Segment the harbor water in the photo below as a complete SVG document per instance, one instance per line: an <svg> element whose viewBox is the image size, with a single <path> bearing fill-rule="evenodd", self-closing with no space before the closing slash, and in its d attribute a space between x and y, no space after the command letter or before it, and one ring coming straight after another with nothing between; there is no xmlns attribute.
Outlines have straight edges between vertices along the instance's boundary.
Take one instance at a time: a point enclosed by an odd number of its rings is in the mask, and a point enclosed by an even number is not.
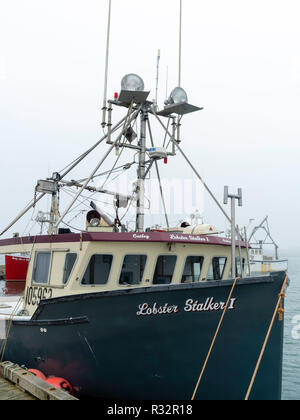
<svg viewBox="0 0 300 420"><path fill-rule="evenodd" d="M286 310L285 317L285 336L284 347L283 370L283 400L300 400L300 256L294 256L292 257L287 257L289 260L289 272L290 284L286 294L285 306ZM14 295L18 295L22 286L20 283L12 284L8 290L4 282L6 281L0 280L0 296L4 296L5 294Z"/></svg>

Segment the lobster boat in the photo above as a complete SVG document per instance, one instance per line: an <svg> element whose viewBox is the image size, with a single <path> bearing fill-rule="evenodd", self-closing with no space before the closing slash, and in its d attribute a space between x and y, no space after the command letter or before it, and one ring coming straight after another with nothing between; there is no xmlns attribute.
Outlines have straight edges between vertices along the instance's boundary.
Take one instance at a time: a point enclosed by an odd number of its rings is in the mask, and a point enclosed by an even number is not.
<svg viewBox="0 0 300 420"><path fill-rule="evenodd" d="M0 300L0 358L40 371L46 376L63 378L71 384L76 397L83 399L126 400L277 400L281 399L284 317L284 294L288 279L285 271L275 271L263 276L249 272L249 251L251 247L236 227L235 203L243 204L241 188L233 195L226 186L222 205L208 187L182 147L182 119L187 114L193 114L204 109L189 103L187 94L179 84L171 93L163 108L150 99L141 77L133 73L123 76L120 92L108 101L105 97L102 112L103 137L65 168L37 181L34 199L1 233L0 254L9 255L27 253L29 257L24 295L10 305ZM231 225L231 238L226 237L214 224L179 222L175 226L170 223L160 172L161 165L175 161L177 154L181 156ZM51 198L47 231L24 237L6 235L12 226L47 197ZM159 187L162 212L161 226L146 226L146 184L153 174ZM109 191L105 181L118 173L122 175L133 168L137 177L130 191ZM73 171L94 152L98 157L97 165L79 180ZM75 225L69 219L74 208L85 202L84 218ZM96 199L104 195L112 200L112 216L101 208ZM124 116L114 125L112 115L115 108L124 111ZM162 129L163 143L152 129L153 121ZM68 192L73 199L65 204L61 202L62 192ZM133 160L122 162L123 150L134 155ZM125 219L134 207L134 225ZM103 172L103 165L110 158L111 170ZM232 204L230 217L225 210L230 199Z"/></svg>

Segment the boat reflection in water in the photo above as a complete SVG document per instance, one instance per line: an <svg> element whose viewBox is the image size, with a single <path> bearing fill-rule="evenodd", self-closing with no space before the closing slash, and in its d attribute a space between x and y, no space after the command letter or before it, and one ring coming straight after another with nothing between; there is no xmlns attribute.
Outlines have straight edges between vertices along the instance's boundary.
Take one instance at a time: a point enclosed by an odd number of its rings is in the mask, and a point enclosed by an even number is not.
<svg viewBox="0 0 300 420"><path fill-rule="evenodd" d="M3 288L1 291L1 284L0 287L0 295L9 296L19 296L23 294L25 288L26 282L14 281L15 282L11 281L5 282L3 280Z"/></svg>

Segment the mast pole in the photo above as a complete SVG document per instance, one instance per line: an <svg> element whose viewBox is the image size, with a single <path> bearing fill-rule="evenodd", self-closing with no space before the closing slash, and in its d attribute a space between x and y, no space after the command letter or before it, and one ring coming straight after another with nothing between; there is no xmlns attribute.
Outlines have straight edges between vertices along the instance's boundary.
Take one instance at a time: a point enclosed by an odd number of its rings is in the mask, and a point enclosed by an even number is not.
<svg viewBox="0 0 300 420"><path fill-rule="evenodd" d="M229 194L229 187L225 185L224 190L224 205L228 204L228 200L230 197L231 201L231 274L232 278L236 278L236 237L238 234L239 242L240 244L240 235L239 231L236 227L235 222L235 201L238 200L238 204L240 208L241 207L243 202L242 195L242 189L238 187L238 193L236 194ZM242 267L241 269L241 274L242 272Z"/></svg>
<svg viewBox="0 0 300 420"><path fill-rule="evenodd" d="M231 201L231 244L232 242L231 251L231 273L233 280L236 276L236 237L235 218L235 202L236 196L232 195L231 197L230 195Z"/></svg>
<svg viewBox="0 0 300 420"><path fill-rule="evenodd" d="M58 232L58 227L55 226L57 221L59 218L59 202L58 198L57 193L53 193L52 195L51 204L50 219L48 233L50 235L57 234Z"/></svg>
<svg viewBox="0 0 300 420"><path fill-rule="evenodd" d="M144 232L144 219L145 203L144 205L145 197L145 187L146 157L146 133L148 117L148 109L146 104L143 104L141 111L141 130L139 144L140 148L139 155L139 160L137 172L137 202L136 225L136 232Z"/></svg>

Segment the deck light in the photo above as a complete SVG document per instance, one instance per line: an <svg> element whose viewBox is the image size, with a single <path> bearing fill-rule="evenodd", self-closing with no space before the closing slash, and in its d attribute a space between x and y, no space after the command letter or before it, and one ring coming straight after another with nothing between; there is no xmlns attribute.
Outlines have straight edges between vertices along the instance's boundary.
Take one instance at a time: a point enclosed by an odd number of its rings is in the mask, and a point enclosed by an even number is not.
<svg viewBox="0 0 300 420"><path fill-rule="evenodd" d="M144 83L142 79L138 75L134 74L128 74L124 76L121 82L121 86L122 90L133 91L144 91Z"/></svg>
<svg viewBox="0 0 300 420"><path fill-rule="evenodd" d="M171 93L167 101L167 104L177 104L186 103L188 102L188 98L187 94L184 89L183 89L180 87L176 87Z"/></svg>
<svg viewBox="0 0 300 420"><path fill-rule="evenodd" d="M131 103L140 104L145 103L150 92L144 91L144 83L141 77L135 74L131 73L124 76L121 82L121 91L117 101L117 104L128 107Z"/></svg>
<svg viewBox="0 0 300 420"><path fill-rule="evenodd" d="M188 97L186 92L182 87L177 87L173 89L169 97L165 102L165 106L163 110L157 112L157 115L166 117L170 117L173 114L182 115L180 116L204 109L195 106L188 103Z"/></svg>
<svg viewBox="0 0 300 420"><path fill-rule="evenodd" d="M90 220L90 225L93 227L98 227L100 224L100 219L96 218L94 218Z"/></svg>

